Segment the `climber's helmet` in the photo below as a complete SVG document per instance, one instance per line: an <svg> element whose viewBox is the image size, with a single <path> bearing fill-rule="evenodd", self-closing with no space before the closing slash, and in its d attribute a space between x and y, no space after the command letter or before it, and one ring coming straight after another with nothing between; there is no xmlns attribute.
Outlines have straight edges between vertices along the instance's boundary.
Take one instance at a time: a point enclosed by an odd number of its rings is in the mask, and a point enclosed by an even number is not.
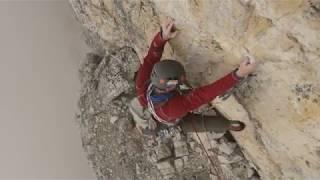
<svg viewBox="0 0 320 180"><path fill-rule="evenodd" d="M154 66L151 73L151 83L157 88L161 90L172 90L176 88L176 87L184 82L186 78L186 74L183 65L177 61L168 59L157 62Z"/></svg>

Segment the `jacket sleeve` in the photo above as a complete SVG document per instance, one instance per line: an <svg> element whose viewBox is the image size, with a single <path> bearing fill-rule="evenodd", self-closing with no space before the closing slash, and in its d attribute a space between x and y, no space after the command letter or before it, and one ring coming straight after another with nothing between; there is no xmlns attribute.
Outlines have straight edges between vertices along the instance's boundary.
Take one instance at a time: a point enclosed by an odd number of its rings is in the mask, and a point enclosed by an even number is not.
<svg viewBox="0 0 320 180"><path fill-rule="evenodd" d="M169 121L173 121L184 116L189 112L198 108L202 105L206 104L210 102L218 96L224 93L228 90L232 88L240 79L236 76L234 72L232 72L215 82L208 85L197 88L185 95L178 95L169 100L166 104L158 108L156 111L159 116L165 120Z"/></svg>
<svg viewBox="0 0 320 180"><path fill-rule="evenodd" d="M145 58L144 59L143 63L140 67L137 74L136 81L136 90L139 101L140 102L142 106L146 107L147 105L147 101L145 96L147 88L147 82L150 78L150 75L153 67L156 62L160 61L166 42L162 38L160 33L161 32L157 33L152 42Z"/></svg>

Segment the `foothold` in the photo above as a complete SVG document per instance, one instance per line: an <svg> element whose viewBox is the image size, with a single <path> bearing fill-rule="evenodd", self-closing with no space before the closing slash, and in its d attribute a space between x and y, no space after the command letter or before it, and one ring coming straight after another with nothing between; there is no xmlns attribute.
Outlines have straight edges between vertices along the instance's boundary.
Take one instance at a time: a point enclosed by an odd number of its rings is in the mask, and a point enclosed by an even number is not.
<svg viewBox="0 0 320 180"><path fill-rule="evenodd" d="M310 162L306 160L305 161L306 164L309 168L310 166Z"/></svg>

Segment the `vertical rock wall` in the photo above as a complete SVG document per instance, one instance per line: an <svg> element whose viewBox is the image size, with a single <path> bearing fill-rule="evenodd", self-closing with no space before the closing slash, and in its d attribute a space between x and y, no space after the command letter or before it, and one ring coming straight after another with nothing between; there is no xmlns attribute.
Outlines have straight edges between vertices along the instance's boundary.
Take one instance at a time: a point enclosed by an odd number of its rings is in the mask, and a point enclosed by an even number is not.
<svg viewBox="0 0 320 180"><path fill-rule="evenodd" d="M134 48L141 60L142 59L154 34L158 31L160 21L166 16L170 16L174 18L180 33L167 47L165 56L175 58L185 64L188 72L188 77L194 85L206 84L215 80L236 67L242 55L249 53L255 56L259 63L256 76L239 88L237 95L238 100L243 106L248 116L249 129L245 131L234 135L248 157L257 168L263 179L315 179L320 178L320 130L320 42L320 0L282 0L278 1L262 0L185 0L181 1L139 0L130 1L126 0L70 0L77 17L91 33L96 35L104 48L108 50L126 46ZM225 107L237 111L235 103Z"/></svg>

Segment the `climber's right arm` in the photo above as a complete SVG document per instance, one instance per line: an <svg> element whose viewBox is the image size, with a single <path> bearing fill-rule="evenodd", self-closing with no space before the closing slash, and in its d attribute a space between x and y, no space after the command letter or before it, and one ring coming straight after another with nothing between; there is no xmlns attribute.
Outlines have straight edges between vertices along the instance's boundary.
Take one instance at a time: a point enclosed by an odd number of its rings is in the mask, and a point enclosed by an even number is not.
<svg viewBox="0 0 320 180"><path fill-rule="evenodd" d="M167 121L174 121L178 118L182 118L184 116L189 112L194 110L200 107L200 106L208 103L218 96L226 92L237 84L241 79L235 74L235 70L219 80L208 85L197 88L188 93L184 95L177 95L171 99L164 105L156 109L157 114L163 119Z"/></svg>
<svg viewBox="0 0 320 180"><path fill-rule="evenodd" d="M218 96L223 94L233 87L243 78L244 78L254 71L256 67L256 63L254 58L245 57L238 68L234 71L230 73L218 80L208 85L197 88L188 93L184 95L177 95L171 99L164 105L156 109L157 114L163 119L169 121L173 121L184 116L189 112L194 110L198 108L202 105L206 104L210 102Z"/></svg>

